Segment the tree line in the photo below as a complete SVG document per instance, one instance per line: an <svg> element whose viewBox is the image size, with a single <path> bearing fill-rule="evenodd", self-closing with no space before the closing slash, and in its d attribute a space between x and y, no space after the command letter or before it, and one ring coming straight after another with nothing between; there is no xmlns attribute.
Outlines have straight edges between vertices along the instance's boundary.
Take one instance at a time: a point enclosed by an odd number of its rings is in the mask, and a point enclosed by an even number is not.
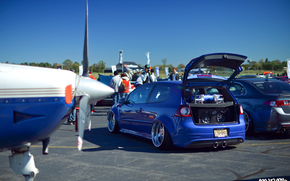
<svg viewBox="0 0 290 181"><path fill-rule="evenodd" d="M20 65L35 66L39 67L56 68L56 69L58 68L68 70L72 70L76 72L79 72L79 67L81 64L77 62L75 62L73 63L70 59L66 59L62 64L55 63L53 64L47 63L49 62L43 63L45 62L37 63L33 62L29 63L28 62L22 63L20 63ZM100 72L98 73L104 72L106 63L104 61L100 60L96 65L96 63L90 66L89 69L92 72ZM7 61L6 63L8 63Z"/></svg>
<svg viewBox="0 0 290 181"><path fill-rule="evenodd" d="M283 71L285 66L286 68L287 66L287 61L280 62L282 61L279 60L269 61L267 57L264 62L264 59L260 59L257 63L257 61L246 60L242 65L242 67L246 70L260 70L279 71ZM79 72L79 67L81 64L77 62L73 63L70 59L66 59L62 64L55 63L53 64L47 63L49 62L43 63L44 62L38 63L33 63L35 62L30 63L24 62L26 63L19 63L22 65L35 66L42 67L55 68L59 68L67 70L74 70L75 72ZM106 68L106 64L104 61L100 60L98 63L92 64L89 68L90 71L93 72L103 73ZM166 66L167 67L168 67L170 73L174 67L172 64L167 64L167 60L166 58L161 60L162 64L152 66L151 68L156 69L154 68L159 67L159 72L164 72ZM184 69L185 65L181 63L175 68L180 69ZM143 65L139 64L140 67L144 67Z"/></svg>
<svg viewBox="0 0 290 181"><path fill-rule="evenodd" d="M174 67L178 69L184 69L185 67L185 65L181 63L182 64L180 64L176 67L171 64L167 64L167 60L166 58L161 60L162 64L156 65L155 65L152 67L150 68L153 68L155 70L156 67L159 67L159 71L161 72L165 72L165 67L168 67L169 72L172 72ZM142 68L142 65L138 65L141 66Z"/></svg>
<svg viewBox="0 0 290 181"><path fill-rule="evenodd" d="M267 57L264 61L264 59L260 59L257 63L257 61L247 60L241 65L244 69L245 70L258 70L273 71L277 71L281 72L285 70L285 67L287 67L287 61L280 62L282 61L279 60L269 61ZM157 65L153 67L159 67L160 71L164 71L165 67L168 67L169 69L169 73L170 71L171 73L174 66L172 64L166 65L167 59L162 59L162 65ZM185 68L185 66L184 64L180 64L175 68L180 69Z"/></svg>
<svg viewBox="0 0 290 181"><path fill-rule="evenodd" d="M282 61L279 60L269 61L267 57L264 62L264 59L260 59L258 62L249 60L245 61L242 65L243 66L245 70L261 70L278 71L283 71L285 66L286 68L287 66L287 61L280 62Z"/></svg>
<svg viewBox="0 0 290 181"><path fill-rule="evenodd" d="M33 63L35 62L30 63L26 62L24 63L20 63L20 65L34 66L52 68L59 68L67 70L74 70L75 72L79 72L79 66L82 65L83 62L80 63L76 62L73 63L70 59L66 59L62 64L55 63L53 64L47 63L49 62L43 63L45 62L37 63ZM104 73L105 68L106 69L106 64L104 61L100 60L98 63L92 64L89 68L90 71L93 72ZM168 67L170 73L174 67L172 64L167 65L167 59L163 59L161 60L163 64L159 65L156 65L150 68L156 69L154 68L159 67L160 72L164 72L165 71L165 67ZM180 64L175 68L185 68L185 66L184 64ZM140 67L144 67L144 65L139 64ZM111 69L109 68L107 68L107 69ZM7 61L6 63L8 63Z"/></svg>

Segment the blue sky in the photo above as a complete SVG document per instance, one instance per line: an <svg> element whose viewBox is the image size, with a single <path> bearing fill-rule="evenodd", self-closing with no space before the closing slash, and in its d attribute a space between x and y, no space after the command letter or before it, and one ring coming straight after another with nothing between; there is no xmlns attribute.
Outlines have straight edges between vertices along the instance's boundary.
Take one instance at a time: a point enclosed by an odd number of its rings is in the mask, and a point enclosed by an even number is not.
<svg viewBox="0 0 290 181"><path fill-rule="evenodd" d="M186 64L193 58L205 54L219 52L225 52L241 54L246 56L253 61L264 59L286 61L290 56L290 0L285 0L89 0L89 63L94 64L102 60L106 63L106 67L117 64L119 60L119 50L123 50L123 61L133 61L139 64L145 65L147 61L146 52L150 52L151 65L162 65L162 59L167 59L167 63L177 67L180 63ZM41 63L39 62L61 63L68 59L72 61L82 63L83 49L86 0L0 0L0 62L19 63L29 62Z"/></svg>

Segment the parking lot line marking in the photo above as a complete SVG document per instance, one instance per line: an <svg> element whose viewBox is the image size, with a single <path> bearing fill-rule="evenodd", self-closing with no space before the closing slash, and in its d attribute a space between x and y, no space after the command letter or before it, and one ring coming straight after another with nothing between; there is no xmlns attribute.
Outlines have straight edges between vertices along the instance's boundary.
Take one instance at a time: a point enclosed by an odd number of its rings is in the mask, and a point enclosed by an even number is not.
<svg viewBox="0 0 290 181"><path fill-rule="evenodd" d="M49 146L49 148L79 148L76 146ZM100 146L95 146L97 147L82 147L82 149L91 149L100 148ZM41 148L43 147L40 145L33 145L30 147Z"/></svg>
<svg viewBox="0 0 290 181"><path fill-rule="evenodd" d="M290 142L282 142L278 143L266 143L252 144L248 144L234 145L237 147L252 146L264 146L275 145L279 145L290 144Z"/></svg>
<svg viewBox="0 0 290 181"><path fill-rule="evenodd" d="M290 144L290 142L281 142L279 143L267 143L251 144L245 144L235 145L233 146L239 147L256 146L261 146L278 145L283 145ZM71 148L75 149L79 147L75 146L49 146L49 148ZM97 146L93 147L83 147L83 149L89 149L106 148L116 148L114 147L106 147ZM42 145L31 145L31 147L40 148L42 148ZM118 147L119 149L123 149L122 147ZM133 148L137 148L139 147L135 147ZM134 147L129 147L132 148Z"/></svg>
<svg viewBox="0 0 290 181"><path fill-rule="evenodd" d="M112 148L120 149L124 149L124 147L110 147L106 146L108 147L94 146L96 147L82 147L82 150L89 149L95 149L99 148L103 149ZM47 146L50 148L62 148L66 149L71 148L75 149L79 147L75 146ZM38 148L42 148L42 146L40 145L31 145L31 147ZM126 149L131 148L147 148L145 147L126 147Z"/></svg>

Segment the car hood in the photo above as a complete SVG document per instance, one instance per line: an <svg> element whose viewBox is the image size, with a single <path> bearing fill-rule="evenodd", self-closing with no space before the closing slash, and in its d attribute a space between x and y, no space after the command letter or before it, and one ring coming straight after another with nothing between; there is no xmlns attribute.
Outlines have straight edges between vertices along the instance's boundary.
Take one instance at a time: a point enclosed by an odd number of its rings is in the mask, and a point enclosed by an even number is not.
<svg viewBox="0 0 290 181"><path fill-rule="evenodd" d="M228 84L243 70L240 66L245 60L248 57L241 55L229 53L215 53L213 54L207 54L193 59L186 65L182 82L183 86L190 86L191 83L198 84L202 82L205 82L213 84L222 83L223 85ZM217 74L223 74L220 76Z"/></svg>

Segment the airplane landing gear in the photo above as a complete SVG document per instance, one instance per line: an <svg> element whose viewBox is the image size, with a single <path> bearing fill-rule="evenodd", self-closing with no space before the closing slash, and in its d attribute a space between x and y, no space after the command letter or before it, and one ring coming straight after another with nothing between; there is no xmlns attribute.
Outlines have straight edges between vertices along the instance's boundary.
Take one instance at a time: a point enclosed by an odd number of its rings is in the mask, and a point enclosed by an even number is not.
<svg viewBox="0 0 290 181"><path fill-rule="evenodd" d="M14 170L16 174L21 174L25 177L26 181L33 181L37 173L39 173L39 171L35 166L34 158L32 154L30 154L29 149L30 144L28 147L17 148L17 149L12 150L12 154L9 158L10 167Z"/></svg>

